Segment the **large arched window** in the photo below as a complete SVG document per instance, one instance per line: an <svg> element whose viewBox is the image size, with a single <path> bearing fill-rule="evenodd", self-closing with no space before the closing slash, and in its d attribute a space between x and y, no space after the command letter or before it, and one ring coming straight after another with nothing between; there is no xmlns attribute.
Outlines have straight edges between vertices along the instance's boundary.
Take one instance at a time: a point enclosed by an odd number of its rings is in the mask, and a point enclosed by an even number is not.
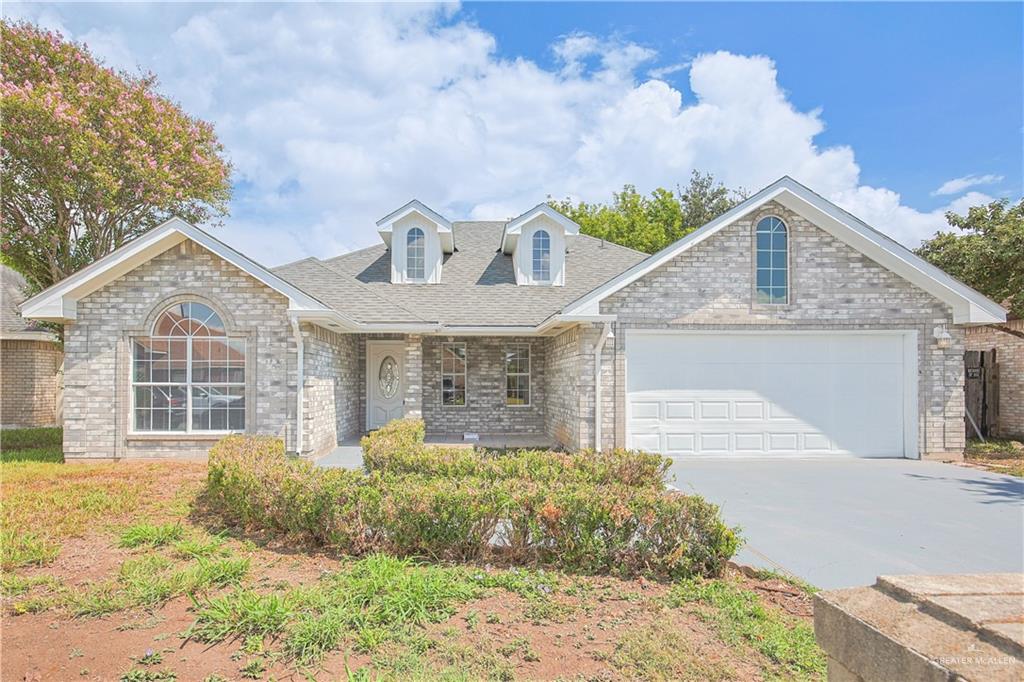
<svg viewBox="0 0 1024 682"><path fill-rule="evenodd" d="M421 280L425 279L425 236L424 232L421 228L415 227L407 231L406 243L407 277L411 280Z"/></svg>
<svg viewBox="0 0 1024 682"><path fill-rule="evenodd" d="M133 394L133 430L139 432L202 432L239 431L245 429L245 339L228 337L221 317L207 305L192 300L171 305L154 322L151 336L133 338L132 382Z"/></svg>
<svg viewBox="0 0 1024 682"><path fill-rule="evenodd" d="M756 299L758 303L769 304L784 304L788 302L788 238L786 226L782 220L774 216L768 216L759 221L756 228Z"/></svg>
<svg viewBox="0 0 1024 682"><path fill-rule="evenodd" d="M542 229L535 232L532 238L532 277L535 282L548 282L551 278L551 241L549 233Z"/></svg>

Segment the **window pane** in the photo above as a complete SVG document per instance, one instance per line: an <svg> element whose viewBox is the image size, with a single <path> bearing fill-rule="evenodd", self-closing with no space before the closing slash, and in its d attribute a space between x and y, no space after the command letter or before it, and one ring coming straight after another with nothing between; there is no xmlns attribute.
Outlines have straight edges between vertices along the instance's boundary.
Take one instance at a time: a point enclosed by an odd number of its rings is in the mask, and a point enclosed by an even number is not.
<svg viewBox="0 0 1024 682"><path fill-rule="evenodd" d="M151 412L149 409L135 409L135 425L134 427L136 431L148 431L152 429Z"/></svg>
<svg viewBox="0 0 1024 682"><path fill-rule="evenodd" d="M135 392L135 408L150 408L152 405L152 387L136 387Z"/></svg>
<svg viewBox="0 0 1024 682"><path fill-rule="evenodd" d="M787 240L786 233L776 233L772 234L772 248L776 250L780 250L784 251L786 248Z"/></svg>
<svg viewBox="0 0 1024 682"><path fill-rule="evenodd" d="M779 304L785 304L787 301L787 292L785 288L774 288L773 291L773 298L772 303Z"/></svg>
<svg viewBox="0 0 1024 682"><path fill-rule="evenodd" d="M769 288L765 287L758 287L756 295L757 303L762 303L767 304L772 302L771 294Z"/></svg>
<svg viewBox="0 0 1024 682"><path fill-rule="evenodd" d="M533 278L538 281L546 281L550 279L550 235L544 230L540 230L533 234L532 245L532 264Z"/></svg>
<svg viewBox="0 0 1024 682"><path fill-rule="evenodd" d="M785 270L773 270L771 274L771 283L773 287L780 287L785 288L786 284L786 274Z"/></svg>
<svg viewBox="0 0 1024 682"><path fill-rule="evenodd" d="M179 431L184 432L187 428L187 415L185 409L175 409L170 411L169 426L169 431Z"/></svg>
<svg viewBox="0 0 1024 682"><path fill-rule="evenodd" d="M759 289L761 288L770 286L771 282L771 270L763 269L758 269L756 275L756 285Z"/></svg>
<svg viewBox="0 0 1024 682"><path fill-rule="evenodd" d="M767 268L771 266L772 262L771 253L767 251L757 251L757 268Z"/></svg>
<svg viewBox="0 0 1024 682"><path fill-rule="evenodd" d="M771 235L767 233L758 232L757 237L757 250L769 250L771 247Z"/></svg>
<svg viewBox="0 0 1024 682"><path fill-rule="evenodd" d="M777 269L785 269L787 266L787 259L785 250L773 252L771 255L772 261L771 266Z"/></svg>
<svg viewBox="0 0 1024 682"><path fill-rule="evenodd" d="M407 271L409 279L423 279L425 276L425 238L423 230L419 228L412 228L407 234L406 238L407 266Z"/></svg>

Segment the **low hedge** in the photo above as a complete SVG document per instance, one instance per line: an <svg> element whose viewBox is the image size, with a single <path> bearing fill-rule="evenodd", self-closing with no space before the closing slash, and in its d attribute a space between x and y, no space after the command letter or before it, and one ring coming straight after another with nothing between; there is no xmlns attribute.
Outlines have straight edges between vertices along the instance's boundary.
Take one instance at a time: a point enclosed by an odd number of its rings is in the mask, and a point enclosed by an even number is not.
<svg viewBox="0 0 1024 682"><path fill-rule="evenodd" d="M464 447L447 447L424 444L424 421L415 419L399 419L362 438L363 461L367 471L452 478L476 477L488 480L518 478L544 482L571 480L599 484L619 484L630 486L661 488L671 460L658 455L634 450L618 449L600 452L586 450L570 454L548 450L519 450L501 453Z"/></svg>
<svg viewBox="0 0 1024 682"><path fill-rule="evenodd" d="M448 477L380 470L366 472L318 468L309 463L287 457L279 439L229 435L209 451L208 499L225 517L236 522L310 540L355 555L376 551L454 561L499 557L514 563L540 564L575 571L675 578L719 575L739 544L735 532L721 521L717 507L699 497L618 482L473 476Z"/></svg>

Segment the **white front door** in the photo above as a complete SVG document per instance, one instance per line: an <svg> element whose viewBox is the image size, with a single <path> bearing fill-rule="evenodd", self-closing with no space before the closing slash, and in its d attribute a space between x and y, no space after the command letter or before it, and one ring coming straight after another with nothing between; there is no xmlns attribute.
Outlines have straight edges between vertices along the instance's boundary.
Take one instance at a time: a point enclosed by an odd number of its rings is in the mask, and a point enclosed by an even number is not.
<svg viewBox="0 0 1024 682"><path fill-rule="evenodd" d="M404 412L403 408L404 396L404 342L367 342L367 366L366 370L367 384L366 392L367 400L367 429L371 430L379 428L394 419L402 418Z"/></svg>
<svg viewBox="0 0 1024 682"><path fill-rule="evenodd" d="M706 333L631 331L627 336L627 446L677 457L701 456L853 455L867 457L917 457L911 431L917 428L916 394L912 392L916 373L916 341L902 333L792 333L768 331L753 333L718 332Z"/></svg>

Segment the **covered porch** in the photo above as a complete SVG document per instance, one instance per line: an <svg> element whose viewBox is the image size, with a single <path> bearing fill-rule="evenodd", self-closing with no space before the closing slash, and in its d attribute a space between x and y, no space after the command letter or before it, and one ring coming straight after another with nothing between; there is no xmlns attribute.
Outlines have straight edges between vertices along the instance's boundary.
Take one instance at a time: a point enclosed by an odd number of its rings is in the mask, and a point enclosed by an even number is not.
<svg viewBox="0 0 1024 682"><path fill-rule="evenodd" d="M413 334L343 334L303 325L302 456L340 463L361 463L360 437L394 419L408 417L424 419L427 442L456 446L498 448L576 448L586 433L585 394L579 374L584 368L580 332L571 329L557 336L477 335L448 336Z"/></svg>

